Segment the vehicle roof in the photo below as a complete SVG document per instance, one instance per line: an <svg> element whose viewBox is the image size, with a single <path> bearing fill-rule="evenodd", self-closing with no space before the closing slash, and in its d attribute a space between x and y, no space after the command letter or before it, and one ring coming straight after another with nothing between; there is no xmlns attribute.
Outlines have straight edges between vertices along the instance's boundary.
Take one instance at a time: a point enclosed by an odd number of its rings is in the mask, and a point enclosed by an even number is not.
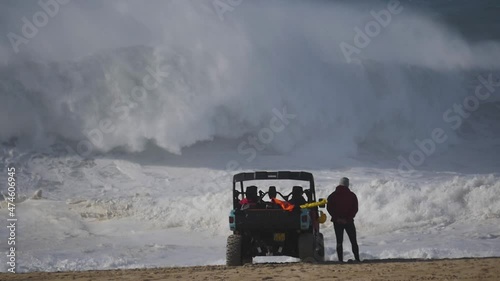
<svg viewBox="0 0 500 281"><path fill-rule="evenodd" d="M291 180L306 181L313 182L314 180L312 173L301 171L258 171L254 172L240 173L233 176L233 183L255 180Z"/></svg>

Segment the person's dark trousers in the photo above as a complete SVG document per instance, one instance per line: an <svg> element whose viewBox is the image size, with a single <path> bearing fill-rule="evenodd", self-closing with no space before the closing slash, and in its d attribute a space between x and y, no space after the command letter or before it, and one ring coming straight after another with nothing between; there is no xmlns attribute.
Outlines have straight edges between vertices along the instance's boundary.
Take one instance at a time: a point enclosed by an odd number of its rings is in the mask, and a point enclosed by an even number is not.
<svg viewBox="0 0 500 281"><path fill-rule="evenodd" d="M334 221L334 227L336 236L337 246L336 248L339 261L343 261L343 243L344 229L347 233L352 246L352 250L356 261L360 261L359 254L359 248L357 243L356 234L356 229L354 223L355 222L351 222L346 224L335 223Z"/></svg>

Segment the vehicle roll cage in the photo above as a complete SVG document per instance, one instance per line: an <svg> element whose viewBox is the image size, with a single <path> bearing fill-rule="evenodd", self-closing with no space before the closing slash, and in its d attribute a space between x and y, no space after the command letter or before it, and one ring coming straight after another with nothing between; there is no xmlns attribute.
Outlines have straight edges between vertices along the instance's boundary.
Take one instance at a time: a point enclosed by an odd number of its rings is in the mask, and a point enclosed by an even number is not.
<svg viewBox="0 0 500 281"><path fill-rule="evenodd" d="M244 187L243 183L247 181L262 180L289 180L304 181L309 182L309 189L305 189L304 192L307 196L307 202L315 202L316 200L314 178L312 174L308 172L300 171L275 171L271 172L265 171L256 171L258 172L241 173L234 175L233 180L233 203L235 210L239 203L239 195L245 194ZM265 192L260 191L259 195L260 199L270 192ZM275 192L280 195L287 201L291 194L285 196L279 192ZM236 189L238 182L240 185L240 191Z"/></svg>

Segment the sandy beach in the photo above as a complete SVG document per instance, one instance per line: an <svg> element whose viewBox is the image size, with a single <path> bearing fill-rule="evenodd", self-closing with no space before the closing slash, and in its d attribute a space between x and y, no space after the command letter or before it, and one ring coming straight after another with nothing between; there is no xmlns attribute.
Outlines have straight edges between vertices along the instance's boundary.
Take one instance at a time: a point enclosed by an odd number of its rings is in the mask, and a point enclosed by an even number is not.
<svg viewBox="0 0 500 281"><path fill-rule="evenodd" d="M473 259L420 260L377 260L365 261L360 264L336 263L312 264L298 263L276 264L256 264L239 267L214 266L180 267L122 270L90 271L80 272L36 272L20 274L0 274L0 280L35 280L39 281L46 280L56 281L77 280L77 281L90 280L174 280L357 280L361 281L392 280L500 280L500 258L475 258Z"/></svg>
<svg viewBox="0 0 500 281"><path fill-rule="evenodd" d="M238 280L491 280L500 281L500 0L271 0L126 0L0 0L0 111L0 281L107 280ZM233 268L251 255L255 263ZM358 263L335 262L348 259L363 260ZM327 262L302 263L314 259Z"/></svg>

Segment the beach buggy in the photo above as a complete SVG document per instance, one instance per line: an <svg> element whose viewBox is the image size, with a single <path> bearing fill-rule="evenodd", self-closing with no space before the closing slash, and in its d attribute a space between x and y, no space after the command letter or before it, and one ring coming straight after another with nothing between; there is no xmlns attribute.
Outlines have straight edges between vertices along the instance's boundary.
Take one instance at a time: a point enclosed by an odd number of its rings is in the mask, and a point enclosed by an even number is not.
<svg viewBox="0 0 500 281"><path fill-rule="evenodd" d="M268 172L241 173L234 175L233 180L232 200L233 206L229 216L229 226L232 233L227 239L226 260L227 266L238 266L248 263L252 263L253 258L259 256L289 256L298 258L302 261L309 262L324 262L324 240L320 230L319 224L325 222L326 216L317 208L325 205L326 200L316 201L316 195L313 174L306 172L292 172L288 171ZM300 185L281 187L279 192L274 185L258 187L259 181L279 181L280 185L287 184L288 181L303 182L306 187Z"/></svg>

